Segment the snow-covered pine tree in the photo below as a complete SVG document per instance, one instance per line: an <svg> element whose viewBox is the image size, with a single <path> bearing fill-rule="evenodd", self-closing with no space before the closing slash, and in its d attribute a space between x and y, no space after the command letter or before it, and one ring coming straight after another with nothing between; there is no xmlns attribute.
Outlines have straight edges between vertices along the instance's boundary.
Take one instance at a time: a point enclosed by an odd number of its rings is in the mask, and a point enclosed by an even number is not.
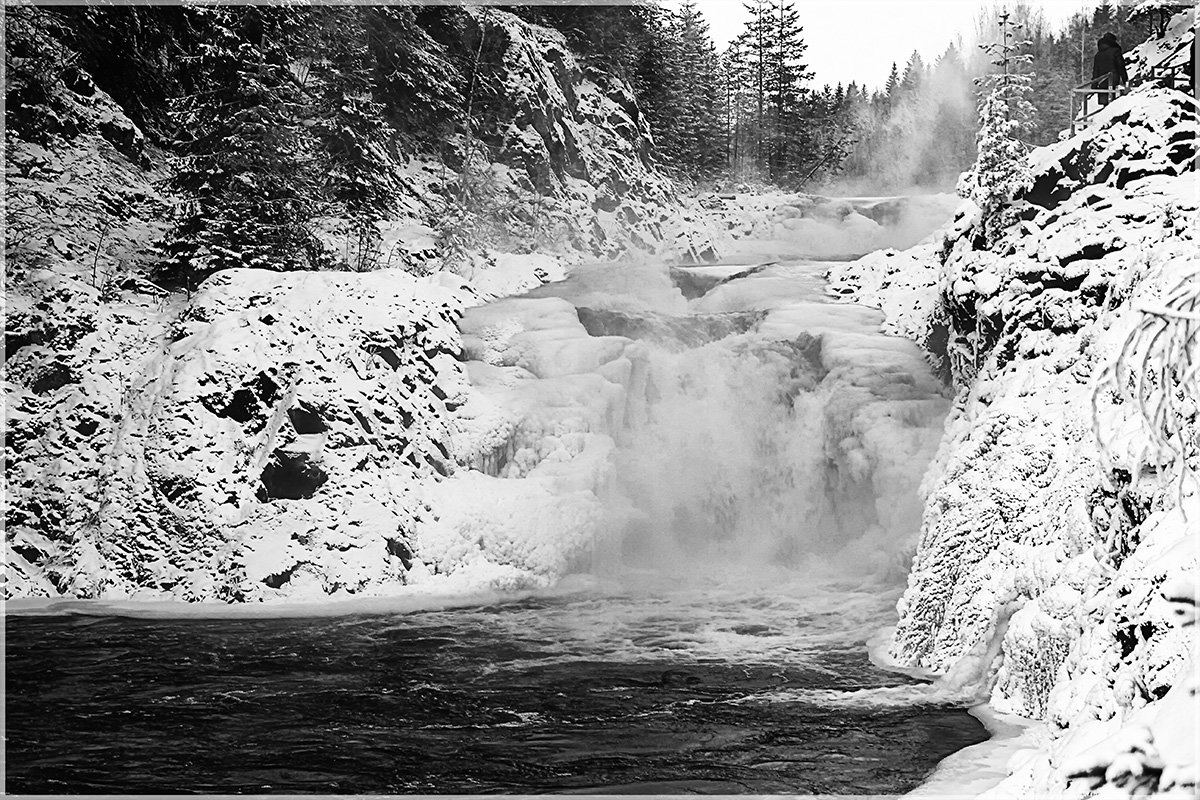
<svg viewBox="0 0 1200 800"><path fill-rule="evenodd" d="M744 42L734 39L722 55L722 73L725 83L726 111L726 132L730 171L734 180L740 180L752 170L751 153L748 122L753 116L753 99L749 81L751 70L746 57Z"/></svg>
<svg viewBox="0 0 1200 800"><path fill-rule="evenodd" d="M804 84L811 74L801 60L808 46L803 40L798 13L792 0L772 0L773 35L772 39L769 96L771 107L771 128L772 139L768 164L770 176L774 182L781 184L795 181L811 168L809 163L822 157L815 140L819 138L813 129L814 115L810 113L811 102Z"/></svg>
<svg viewBox="0 0 1200 800"><path fill-rule="evenodd" d="M1031 76L1017 71L1018 67L1029 62L1030 57L1017 52L1028 44L1019 38L1023 26L1013 22L1008 11L1001 11L998 18L1000 41L981 46L1000 70L976 80L983 90L979 111L980 127L977 137L977 157L975 163L961 178L958 188L959 195L971 199L981 210L984 234L987 239L992 240L1009 222L1003 208L1031 183L1031 173L1025 157L1028 147L1021 138L1031 127L1035 110L1029 99Z"/></svg>
<svg viewBox="0 0 1200 800"><path fill-rule="evenodd" d="M924 83L927 76L927 72L923 60L918 51L914 50L909 59L899 83L901 91L911 94L917 93Z"/></svg>
<svg viewBox="0 0 1200 800"><path fill-rule="evenodd" d="M305 102L290 65L289 41L296 28L295 9L248 6L188 8L200 48L193 57L195 90L177 100L170 111L177 135L178 168L170 180L171 188L183 198L176 208L173 226L160 246L164 257L157 276L166 282L191 286L221 268L251 267L282 271L316 267L324 262L324 252L312 229L318 194L312 137L302 122Z"/></svg>
<svg viewBox="0 0 1200 800"><path fill-rule="evenodd" d="M788 184L800 187L811 181L828 178L842 171L853 142L856 118L852 99L840 82L835 89L826 84L820 92L807 92L804 102L804 116L805 128L803 137L796 142L796 151L809 154L809 161L792 165L797 171L789 177ZM854 99L858 96L858 88L851 83ZM801 146L807 149L800 151Z"/></svg>
<svg viewBox="0 0 1200 800"><path fill-rule="evenodd" d="M734 129L735 152L743 172L753 172L779 184L796 177L801 166L812 157L805 82L811 76L802 60L805 49L799 17L791 0L750 0L744 4L750 18L727 54L728 78L734 85L731 90L735 112Z"/></svg>
<svg viewBox="0 0 1200 800"><path fill-rule="evenodd" d="M737 38L738 49L741 57L739 77L747 82L754 116L741 122L747 131L745 153L755 170L762 169L769 159L768 152L769 147L767 90L770 71L774 29L771 0L745 0L744 5L749 17L742 32Z"/></svg>

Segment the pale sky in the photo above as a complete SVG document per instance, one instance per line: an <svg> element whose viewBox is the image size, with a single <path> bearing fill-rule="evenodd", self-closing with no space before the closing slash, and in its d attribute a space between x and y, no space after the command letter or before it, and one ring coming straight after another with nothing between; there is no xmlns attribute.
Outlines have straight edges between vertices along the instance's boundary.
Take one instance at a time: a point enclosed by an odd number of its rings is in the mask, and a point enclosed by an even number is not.
<svg viewBox="0 0 1200 800"><path fill-rule="evenodd" d="M930 65L960 33L965 43L972 40L977 11L983 3L978 0L797 0L795 4L808 46L806 55L815 86L853 80L872 88L880 87L885 83L893 61L897 62L901 70L915 48ZM747 15L741 0L695 0L708 20L718 49L722 50L741 30ZM1042 8L1050 25L1056 28L1076 11L1097 4L1089 0L1030 0L1031 4Z"/></svg>

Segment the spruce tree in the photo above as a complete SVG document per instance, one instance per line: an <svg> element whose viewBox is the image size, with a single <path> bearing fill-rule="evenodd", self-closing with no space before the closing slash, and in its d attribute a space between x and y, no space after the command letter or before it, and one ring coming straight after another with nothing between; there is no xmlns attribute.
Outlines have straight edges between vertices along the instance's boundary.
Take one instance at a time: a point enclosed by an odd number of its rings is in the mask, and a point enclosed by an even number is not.
<svg viewBox="0 0 1200 800"><path fill-rule="evenodd" d="M751 83L752 69L748 59L745 41L740 38L731 42L722 57L722 71L726 88L727 147L731 172L734 180L741 180L754 170L752 138L755 98Z"/></svg>
<svg viewBox="0 0 1200 800"><path fill-rule="evenodd" d="M761 170L769 160L768 107L768 86L774 30L771 0L745 0L744 5L750 17L738 39L743 74L749 85L753 104L753 118L748 126L751 133L748 144L751 148L750 157L756 170Z"/></svg>
<svg viewBox="0 0 1200 800"><path fill-rule="evenodd" d="M796 177L802 170L802 165L812 159L814 130L810 118L804 83L810 76L802 60L806 45L803 40L799 17L791 0L754 0L745 4L750 18L729 52L737 56L729 76L742 87L747 107L736 121L739 156L758 173L777 183L783 183Z"/></svg>
<svg viewBox="0 0 1200 800"><path fill-rule="evenodd" d="M773 27L770 88L772 145L770 151L769 173L776 184L794 180L808 169L804 165L819 157L817 142L818 132L814 127L825 114L818 101L818 114L809 114L811 104L807 104L804 83L811 75L801 60L807 47L803 40L799 17L791 0L773 0L772 15Z"/></svg>
<svg viewBox="0 0 1200 800"><path fill-rule="evenodd" d="M170 113L177 132L178 167L170 180L171 188L183 198L176 211L172 227L161 247L164 257L159 277L168 282L192 285L218 269L242 267L283 270L311 268L323 264L323 251L313 232L318 190L314 168L314 141L302 123L303 97L290 67L289 44L296 28L295 10L254 6L233 7L195 7L188 10L198 34L199 51L192 64L197 90L176 100Z"/></svg>
<svg viewBox="0 0 1200 800"><path fill-rule="evenodd" d="M887 101L890 103L895 101L897 97L900 84L900 75L897 67L897 63L893 62L890 74L887 80L884 91Z"/></svg>
<svg viewBox="0 0 1200 800"><path fill-rule="evenodd" d="M899 82L900 90L913 95L920 90L925 80L926 72L923 60L918 52L914 50L909 59L902 77Z"/></svg>
<svg viewBox="0 0 1200 800"><path fill-rule="evenodd" d="M1027 43L1018 39L1022 27L1012 21L1010 13L1001 12L998 18L1000 35L999 42L980 46L993 57L992 64L1001 70L977 80L984 90L979 112L980 128L977 138L977 160L959 183L959 194L972 200L981 210L985 235L992 240L1008 221L1002 210L1018 193L1028 187L1032 177L1025 156L1028 148L1021 138L1030 128L1035 112L1029 98L1031 77L1017 71L1019 65L1028 63L1029 56L1017 54Z"/></svg>
<svg viewBox="0 0 1200 800"><path fill-rule="evenodd" d="M672 113L667 129L667 141L671 159L684 175L692 179L711 178L725 165L724 132L721 127L722 101L719 85L719 64L706 21L692 0L684 0L669 27L673 51L669 73Z"/></svg>

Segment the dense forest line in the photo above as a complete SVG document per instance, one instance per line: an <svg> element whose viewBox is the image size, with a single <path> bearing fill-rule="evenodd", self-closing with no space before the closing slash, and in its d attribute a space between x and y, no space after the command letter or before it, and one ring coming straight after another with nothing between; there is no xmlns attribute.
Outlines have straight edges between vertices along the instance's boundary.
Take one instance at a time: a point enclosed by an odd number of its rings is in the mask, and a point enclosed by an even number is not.
<svg viewBox="0 0 1200 800"><path fill-rule="evenodd" d="M690 0L683 0L673 13L650 2L629 7L525 7L519 12L538 22L562 29L586 57L630 81L652 124L662 164L681 179L728 185L748 183L796 187L818 185L834 178L875 188L948 188L974 162L980 97L979 79L994 68L983 49L956 40L930 65L914 50L904 64L895 63L879 89L853 82L815 86L805 56L803 17L793 0L744 0L749 18L743 30L723 53L717 50L704 17ZM1025 138L1031 147L1052 143L1069 124L1069 90L1089 78L1097 38L1110 31L1127 47L1152 34L1151 14L1132 14L1133 4L1104 1L1092 8L1082 7L1059 29L1051 26L1040 9L1024 1L979 10L973 37L980 43L996 42L999 15L1003 9L1021 32L1021 52L1029 57L1020 68L1031 76L1031 98L1036 112Z"/></svg>
<svg viewBox="0 0 1200 800"><path fill-rule="evenodd" d="M128 156L144 159L143 146L158 147L172 156L168 188L183 200L161 245L160 281L190 284L220 268L271 264L276 270L327 265L312 222L332 207L353 226L359 267L378 258L379 223L394 202L396 166L412 155L430 156L460 177L451 189L465 208L477 188L471 165L496 162L514 119L502 25L488 25L488 10L449 6L187 6L16 6L6 12L7 123L14 136L45 145L55 136L70 135L72 123L53 87L64 83L80 94L90 80L112 97L147 140L125 134ZM803 13L792 0L746 0L749 22L725 52L718 52L705 19L690 0L672 10L646 0L627 6L496 6L527 21L558 30L591 78L625 82L654 141L644 158L682 183L717 188L760 185L811 189L837 180L884 190L918 186L948 188L974 162L980 92L974 80L991 70L987 56L955 42L930 66L915 52L874 91L856 83L815 86L806 62ZM1067 126L1067 92L1089 68L1091 47L1100 32L1113 30L1126 45L1146 36L1151 23L1105 1L1056 32L1028 3L1016 3L1009 15L1022 29L1034 114L1027 145L1045 144ZM977 39L994 40L995 13L980 11ZM531 170L529 192L549 194L551 176ZM553 154L571 172L572 152Z"/></svg>

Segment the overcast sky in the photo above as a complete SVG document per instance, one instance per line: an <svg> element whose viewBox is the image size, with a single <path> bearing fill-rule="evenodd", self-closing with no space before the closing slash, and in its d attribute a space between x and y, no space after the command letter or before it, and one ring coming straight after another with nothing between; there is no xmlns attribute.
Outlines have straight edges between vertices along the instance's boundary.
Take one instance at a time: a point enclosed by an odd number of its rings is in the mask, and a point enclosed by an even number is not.
<svg viewBox="0 0 1200 800"><path fill-rule="evenodd" d="M902 68L915 48L929 64L960 34L966 40L973 38L974 22L980 3L970 0L797 0L796 5L808 46L807 59L816 84L857 81L875 89L885 83L893 60ZM746 16L742 0L695 0L708 20L718 47L721 51L742 29ZM1032 4L1043 8L1050 24L1056 27L1075 11L1096 4L1087 0L1031 0Z"/></svg>

